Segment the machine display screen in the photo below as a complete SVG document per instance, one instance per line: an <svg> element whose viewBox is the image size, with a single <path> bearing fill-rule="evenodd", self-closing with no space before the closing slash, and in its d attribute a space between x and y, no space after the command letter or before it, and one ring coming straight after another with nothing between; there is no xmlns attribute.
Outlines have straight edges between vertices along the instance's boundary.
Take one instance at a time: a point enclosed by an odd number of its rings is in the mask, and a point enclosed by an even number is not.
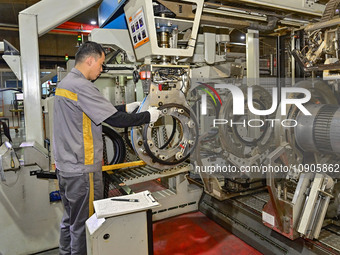
<svg viewBox="0 0 340 255"><path fill-rule="evenodd" d="M15 96L16 100L19 101L23 101L24 100L23 93L16 93Z"/></svg>

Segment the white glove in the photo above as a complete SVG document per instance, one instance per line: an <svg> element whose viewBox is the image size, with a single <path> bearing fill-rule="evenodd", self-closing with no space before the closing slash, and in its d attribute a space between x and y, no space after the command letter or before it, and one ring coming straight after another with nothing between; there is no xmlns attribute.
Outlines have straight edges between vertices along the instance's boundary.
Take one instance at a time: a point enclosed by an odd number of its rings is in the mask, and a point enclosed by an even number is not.
<svg viewBox="0 0 340 255"><path fill-rule="evenodd" d="M147 110L150 114L150 123L153 123L157 121L161 113L161 111L156 108L158 107L149 107L149 109Z"/></svg>
<svg viewBox="0 0 340 255"><path fill-rule="evenodd" d="M126 105L126 111L127 113L131 113L137 108L141 105L141 102L135 102L127 104Z"/></svg>

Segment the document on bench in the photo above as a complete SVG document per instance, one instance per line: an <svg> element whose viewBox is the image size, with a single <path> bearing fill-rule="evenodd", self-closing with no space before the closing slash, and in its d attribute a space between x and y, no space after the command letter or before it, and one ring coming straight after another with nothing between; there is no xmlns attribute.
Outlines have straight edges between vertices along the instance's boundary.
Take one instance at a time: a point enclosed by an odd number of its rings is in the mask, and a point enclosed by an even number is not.
<svg viewBox="0 0 340 255"><path fill-rule="evenodd" d="M143 191L143 192L122 196L109 198L95 201L93 202L96 215L97 219L111 217L150 209L161 205L153 198L153 197L150 191Z"/></svg>

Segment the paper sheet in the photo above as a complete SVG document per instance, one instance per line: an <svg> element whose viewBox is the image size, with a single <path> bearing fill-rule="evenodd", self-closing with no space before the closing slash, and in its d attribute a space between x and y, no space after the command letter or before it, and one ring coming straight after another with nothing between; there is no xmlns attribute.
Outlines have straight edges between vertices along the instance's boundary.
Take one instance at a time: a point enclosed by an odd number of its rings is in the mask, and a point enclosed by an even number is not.
<svg viewBox="0 0 340 255"><path fill-rule="evenodd" d="M154 199L149 191L142 192L124 196L115 197L99 200L93 202L97 218L105 218L135 212L144 210L159 206L160 204ZM116 199L138 199L138 202L116 201L112 201L111 198Z"/></svg>

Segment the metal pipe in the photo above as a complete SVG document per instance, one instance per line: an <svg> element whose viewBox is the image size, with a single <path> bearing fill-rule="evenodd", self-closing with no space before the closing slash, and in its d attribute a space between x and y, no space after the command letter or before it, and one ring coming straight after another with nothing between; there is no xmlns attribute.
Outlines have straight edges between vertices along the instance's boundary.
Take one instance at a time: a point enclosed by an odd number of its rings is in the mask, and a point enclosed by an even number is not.
<svg viewBox="0 0 340 255"><path fill-rule="evenodd" d="M313 237L316 238L318 238L320 234L321 229L323 224L323 220L325 217L328 207L330 201L330 197L328 196L326 196L324 201L323 201L321 209L319 213L319 219L316 224L315 224Z"/></svg>
<svg viewBox="0 0 340 255"><path fill-rule="evenodd" d="M274 54L270 54L270 75L273 76L274 76Z"/></svg>
<svg viewBox="0 0 340 255"><path fill-rule="evenodd" d="M135 169L133 170L142 176L148 176L148 174L144 171L143 171L140 169Z"/></svg>
<svg viewBox="0 0 340 255"><path fill-rule="evenodd" d="M149 174L149 175L155 173L151 171L150 170L145 168L146 167L142 167L139 169L141 169Z"/></svg>
<svg viewBox="0 0 340 255"><path fill-rule="evenodd" d="M140 174L134 170L130 169L129 172L130 174L135 176L135 178L139 178L140 176Z"/></svg>
<svg viewBox="0 0 340 255"><path fill-rule="evenodd" d="M4 23L0 23L0 27L8 27L15 28L19 28L19 26L15 24Z"/></svg>
<svg viewBox="0 0 340 255"><path fill-rule="evenodd" d="M129 173L126 171L123 172L119 174L127 175L125 176L129 177L127 178L131 180L132 179L134 179L134 176L130 173Z"/></svg>
<svg viewBox="0 0 340 255"><path fill-rule="evenodd" d="M126 174L125 172L121 171L122 172L117 173L125 179L124 181L129 179L131 178L127 175Z"/></svg>
<svg viewBox="0 0 340 255"><path fill-rule="evenodd" d="M139 177L130 171L132 170L128 170L123 172L125 173L125 174L131 177L129 178L132 179Z"/></svg>
<svg viewBox="0 0 340 255"><path fill-rule="evenodd" d="M142 167L137 170L139 170L145 173L145 175L149 175L148 176L154 173L150 171L149 171L143 167Z"/></svg>
<svg viewBox="0 0 340 255"><path fill-rule="evenodd" d="M313 235L315 228L315 223L318 217L320 210L321 200L322 198L319 193L317 201L314 206L313 209L312 216L311 216L309 221L308 226L305 233L304 233L307 238L313 239ZM323 219L322 220L323 222Z"/></svg>
<svg viewBox="0 0 340 255"><path fill-rule="evenodd" d="M250 12L250 13L243 10L234 9L220 6L221 7L215 8L211 8L205 7L203 8L203 12L208 13L227 16L232 17L242 18L252 20L263 21L263 22L267 21L266 15L259 13ZM291 18L283 17L280 21L281 24L286 25L300 26L306 24L310 23L309 22L308 20L304 20ZM267 14L268 17L271 14ZM209 5L211 5L210 2ZM274 12L273 15L275 15Z"/></svg>
<svg viewBox="0 0 340 255"><path fill-rule="evenodd" d="M293 55L291 57L291 71L292 85L296 84L295 83L295 59ZM291 39L291 51L294 51L295 49L295 36L294 31L292 31L291 36L292 36Z"/></svg>
<svg viewBox="0 0 340 255"><path fill-rule="evenodd" d="M336 18L329 21L321 22L319 22L314 24L308 25L303 29L308 32L329 27L335 26L340 24L340 18Z"/></svg>
<svg viewBox="0 0 340 255"><path fill-rule="evenodd" d="M221 15L235 17L249 19L261 21L265 21L267 20L265 16L264 18L264 15L254 15L237 12L233 11L229 11L221 9L217 9L209 8L204 7L203 10L204 13L216 14Z"/></svg>
<svg viewBox="0 0 340 255"><path fill-rule="evenodd" d="M147 165L144 167L155 173L158 173L160 170L152 168L149 166Z"/></svg>

